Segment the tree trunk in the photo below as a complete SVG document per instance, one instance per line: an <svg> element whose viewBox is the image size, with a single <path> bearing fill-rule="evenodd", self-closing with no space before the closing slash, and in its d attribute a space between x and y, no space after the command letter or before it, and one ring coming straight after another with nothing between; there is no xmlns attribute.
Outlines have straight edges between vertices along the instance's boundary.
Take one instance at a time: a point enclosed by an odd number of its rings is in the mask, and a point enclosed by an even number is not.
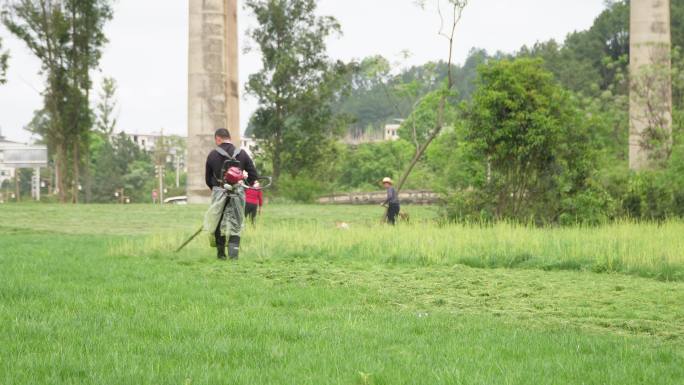
<svg viewBox="0 0 684 385"><path fill-rule="evenodd" d="M79 200L79 189L78 189L80 181L80 172L79 149L79 145L78 140L75 140L73 144L72 159L72 204L78 204Z"/></svg>
<svg viewBox="0 0 684 385"><path fill-rule="evenodd" d="M64 147L64 143L58 143L56 147L57 152L55 161L56 173L56 186L58 190L59 198L60 203L66 203L66 188L65 184L66 164L66 152Z"/></svg>
<svg viewBox="0 0 684 385"><path fill-rule="evenodd" d="M423 144L418 148L416 153L409 166L403 175L397 187L397 192L401 191L409 176L428 148L433 140L438 136L442 129L443 125L443 116L446 100L445 96L441 99L439 108L437 125L432 131L429 136Z"/></svg>
<svg viewBox="0 0 684 385"><path fill-rule="evenodd" d="M278 191L278 187L279 179L281 174L282 166L281 153L282 155L282 135L283 119L281 118L282 114L283 116L281 104L276 103L276 113L277 125L275 131L275 139L274 144L272 164L273 172L273 180L274 190Z"/></svg>
<svg viewBox="0 0 684 385"><path fill-rule="evenodd" d="M272 163L273 173L273 177L274 189L278 189L278 184L281 172L281 144L278 142L276 142L274 147Z"/></svg>
<svg viewBox="0 0 684 385"><path fill-rule="evenodd" d="M84 176L85 186L84 185L85 193L85 203L92 203L92 175L90 167L90 152L88 152L85 157L86 157L84 172Z"/></svg>

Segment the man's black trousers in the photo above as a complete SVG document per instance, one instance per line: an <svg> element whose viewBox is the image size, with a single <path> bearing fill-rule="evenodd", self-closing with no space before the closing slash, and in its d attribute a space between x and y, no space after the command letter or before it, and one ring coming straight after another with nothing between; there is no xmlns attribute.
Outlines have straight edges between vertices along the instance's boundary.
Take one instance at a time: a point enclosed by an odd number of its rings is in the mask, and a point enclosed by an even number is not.
<svg viewBox="0 0 684 385"><path fill-rule="evenodd" d="M225 236L221 234L221 223L223 219L223 214L215 231L215 237L218 256L220 258L225 257L226 238Z"/></svg>
<svg viewBox="0 0 684 385"><path fill-rule="evenodd" d="M396 224L396 219L400 211L400 205L397 203L390 203L388 207L387 214L387 220L389 224L394 225Z"/></svg>

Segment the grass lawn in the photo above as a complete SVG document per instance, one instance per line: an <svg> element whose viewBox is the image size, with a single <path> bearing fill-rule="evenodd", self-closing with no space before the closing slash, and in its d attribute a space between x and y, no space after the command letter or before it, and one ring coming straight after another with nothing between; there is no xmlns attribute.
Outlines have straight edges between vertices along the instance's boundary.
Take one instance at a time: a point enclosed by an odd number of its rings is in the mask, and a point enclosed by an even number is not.
<svg viewBox="0 0 684 385"><path fill-rule="evenodd" d="M658 224L618 224L597 228L536 229L503 224L487 227L436 224L436 209L410 206L411 223L392 228L379 225L380 208L270 205L257 226L247 228L240 262L218 262L203 236L178 255L171 251L201 223L203 206L71 206L27 205L0 205L0 384L611 384L684 384L684 224L677 222ZM349 222L349 230L337 229L335 222Z"/></svg>

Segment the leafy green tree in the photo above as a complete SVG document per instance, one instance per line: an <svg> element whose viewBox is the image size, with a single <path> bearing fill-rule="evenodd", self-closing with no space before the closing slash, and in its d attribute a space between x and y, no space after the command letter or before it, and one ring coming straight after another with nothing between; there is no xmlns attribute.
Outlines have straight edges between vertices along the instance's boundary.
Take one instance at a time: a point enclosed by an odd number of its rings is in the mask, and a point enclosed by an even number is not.
<svg viewBox="0 0 684 385"><path fill-rule="evenodd" d="M671 19L672 27L671 25L672 42L673 46L677 47L684 48L684 0L671 0Z"/></svg>
<svg viewBox="0 0 684 385"><path fill-rule="evenodd" d="M392 73L389 62L381 56L365 57L349 78L350 92L334 103L334 111L349 117L349 123L347 135L355 139L379 139L383 137L384 124L400 119L407 119L420 102L423 97L443 86L448 76L448 64L442 61L426 63L403 70L397 74ZM478 66L486 62L491 57L483 50L472 49L463 66L453 65L454 97L457 101L469 99L474 89ZM404 138L413 142L409 131L402 134Z"/></svg>
<svg viewBox="0 0 684 385"><path fill-rule="evenodd" d="M556 222L564 211L563 204L565 200L584 190L592 173L593 152L590 146L588 128L574 98L557 84L550 72L546 71L541 60L520 59L513 61L504 60L481 67L479 85L468 108L465 132L466 152L463 159L472 163L473 177L461 181L460 190L469 194L473 204L467 212L486 212L493 218L511 218L541 222Z"/></svg>
<svg viewBox="0 0 684 385"><path fill-rule="evenodd" d="M112 135L117 123L117 102L116 98L117 84L115 79L108 77L103 79L102 88L99 97L99 101L96 106L96 120L95 125L97 129L108 137Z"/></svg>
<svg viewBox="0 0 684 385"><path fill-rule="evenodd" d="M122 178L126 193L126 195L130 197L132 202L147 202L151 198L149 198L151 191L157 187L156 179L154 177L154 165L147 159L139 159L131 163L127 168L127 172Z"/></svg>
<svg viewBox="0 0 684 385"><path fill-rule="evenodd" d="M79 194L77 187L81 178L81 168L88 158L90 131L92 127L92 115L89 103L89 92L92 87L90 73L98 65L106 39L103 31L104 25L112 16L110 0L95 0L91 1L73 0L8 0L3 10L2 21L12 34L24 42L29 49L41 62L42 72L46 78L46 89L43 94L45 110L50 123L41 134L46 140L53 155L58 171L57 187L62 202L66 202L66 190L71 187L71 200L77 203Z"/></svg>
<svg viewBox="0 0 684 385"><path fill-rule="evenodd" d="M2 49L2 38L0 38L0 85L5 84L6 82L6 74L8 66L9 54L8 52L3 52Z"/></svg>
<svg viewBox="0 0 684 385"><path fill-rule="evenodd" d="M561 45L553 40L536 44L531 47L522 47L517 56L522 57L535 57L544 59L546 69L551 70L565 88L576 92L580 92L587 96L597 96L603 91L611 87L617 75L625 71L628 61L622 59L629 55L629 4L624 1L612 1L607 3L607 7L595 20L593 24L588 30L570 33Z"/></svg>
<svg viewBox="0 0 684 385"><path fill-rule="evenodd" d="M353 189L376 189L383 178L388 176L394 178L398 177L402 169L406 167L411 158L412 150L410 143L403 140L395 141L363 144L349 149L343 161L344 165L340 171L338 182L341 186Z"/></svg>
<svg viewBox="0 0 684 385"><path fill-rule="evenodd" d="M93 182L92 200L95 202L106 203L118 202L114 195L119 189L124 188L125 194L134 202L148 202L149 193L155 188L156 182L154 175L154 165L151 156L140 149L129 137L121 133L110 138L99 132L95 132L91 141L92 154L91 167Z"/></svg>
<svg viewBox="0 0 684 385"><path fill-rule="evenodd" d="M456 100L452 98L441 107L443 94L439 91L433 91L421 98L417 103L411 114L402 124L399 133L401 138L414 144L414 148L412 152L415 153L420 149L421 144L429 140L429 137L438 119L442 119L445 125L449 125L453 124L456 118L456 112L454 107ZM441 112L442 116L438 116Z"/></svg>
<svg viewBox="0 0 684 385"><path fill-rule="evenodd" d="M96 130L90 132L88 143L88 151L86 151L86 163L87 167L84 168L85 190L85 198L88 203L93 202L93 176L97 171L93 159L97 159L99 152L105 144L109 144L111 149L112 136L117 122L115 108L116 110L116 81L112 78L104 78L101 91L99 95L99 100L96 105L93 118Z"/></svg>
<svg viewBox="0 0 684 385"><path fill-rule="evenodd" d="M96 141L100 144L93 153L92 162L92 175L93 179L92 194L92 201L102 203L109 203L116 202L115 194L117 190L123 187L122 176L126 174L126 169L122 168L117 158L118 154L114 146L107 140Z"/></svg>
<svg viewBox="0 0 684 385"><path fill-rule="evenodd" d="M348 135L354 138L365 136L371 138L380 132L379 127L392 117L399 117L392 102L392 88L388 83L393 79L389 62L383 56L371 56L363 59L358 65L356 69L349 74L349 94L336 100L333 105L333 110L337 113L349 117Z"/></svg>
<svg viewBox="0 0 684 385"><path fill-rule="evenodd" d="M273 176L276 183L284 171L296 177L298 173L307 171L321 159L321 154L327 151L344 126L335 117L331 105L336 95L342 87L348 68L340 63L331 63L326 52L326 39L333 34L340 32L340 27L335 18L316 16L316 0L248 0L245 5L256 17L259 25L248 33L262 54L262 67L259 72L250 76L246 91L258 98L259 107L252 118L255 137L260 140L260 144L269 155Z"/></svg>

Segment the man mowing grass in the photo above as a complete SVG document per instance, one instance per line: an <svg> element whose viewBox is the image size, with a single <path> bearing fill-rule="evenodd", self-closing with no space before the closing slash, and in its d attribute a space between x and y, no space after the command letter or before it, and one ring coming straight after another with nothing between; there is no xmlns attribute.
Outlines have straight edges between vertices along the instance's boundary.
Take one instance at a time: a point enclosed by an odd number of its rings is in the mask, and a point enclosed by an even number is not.
<svg viewBox="0 0 684 385"><path fill-rule="evenodd" d="M216 246L218 259L226 261L226 237L228 237L228 256L233 260L237 260L239 253L240 238L243 227L245 203L245 188L243 171L247 172L246 183L251 186L258 178L256 167L248 154L236 148L232 143L229 131L223 128L215 131L215 142L218 147L208 155L206 166L206 184L212 191L212 199L210 207L205 216L204 230L210 234L210 243Z"/></svg>
<svg viewBox="0 0 684 385"><path fill-rule="evenodd" d="M391 178L385 177L382 182L384 187L387 191L387 197L385 201L380 206L387 206L386 219L389 224L394 226L396 222L396 219L400 212L400 206L397 191L393 186L393 182Z"/></svg>

